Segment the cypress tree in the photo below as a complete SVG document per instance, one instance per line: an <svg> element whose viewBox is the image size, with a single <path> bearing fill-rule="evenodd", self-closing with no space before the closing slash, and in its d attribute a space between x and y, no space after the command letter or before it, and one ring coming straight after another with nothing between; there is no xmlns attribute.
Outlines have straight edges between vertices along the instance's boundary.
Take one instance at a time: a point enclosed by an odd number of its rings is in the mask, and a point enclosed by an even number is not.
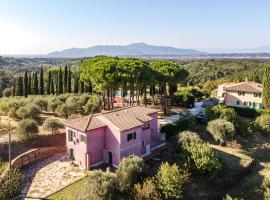
<svg viewBox="0 0 270 200"><path fill-rule="evenodd" d="M49 71L48 74L47 87L47 94L51 94L51 71Z"/></svg>
<svg viewBox="0 0 270 200"><path fill-rule="evenodd" d="M64 91L65 93L68 92L68 70L67 66L65 66L64 71Z"/></svg>
<svg viewBox="0 0 270 200"><path fill-rule="evenodd" d="M16 96L16 79L14 79L13 83L13 87L12 96Z"/></svg>
<svg viewBox="0 0 270 200"><path fill-rule="evenodd" d="M24 96L27 97L28 95L28 74L26 69L24 76L24 89L23 93L24 91Z"/></svg>
<svg viewBox="0 0 270 200"><path fill-rule="evenodd" d="M53 79L51 79L50 90L51 94L55 95L53 94L55 94L54 85Z"/></svg>
<svg viewBox="0 0 270 200"><path fill-rule="evenodd" d="M40 94L39 93L38 86L38 79L37 74L35 71L34 76L33 90L33 94L36 95Z"/></svg>
<svg viewBox="0 0 270 200"><path fill-rule="evenodd" d="M55 92L57 96L59 94L58 81L58 73L56 77L55 88Z"/></svg>
<svg viewBox="0 0 270 200"><path fill-rule="evenodd" d="M17 88L16 95L19 96L23 96L23 79L21 76L18 78L17 85L16 90Z"/></svg>
<svg viewBox="0 0 270 200"><path fill-rule="evenodd" d="M263 90L262 99L264 107L268 109L270 108L270 66L267 66L265 69L263 79Z"/></svg>
<svg viewBox="0 0 270 200"><path fill-rule="evenodd" d="M75 94L78 93L79 89L79 80L76 76L75 78L74 83L74 92Z"/></svg>
<svg viewBox="0 0 270 200"><path fill-rule="evenodd" d="M84 82L82 81L80 81L80 93L84 93Z"/></svg>
<svg viewBox="0 0 270 200"><path fill-rule="evenodd" d="M69 67L68 74L67 87L67 92L70 93L71 93L71 72Z"/></svg>
<svg viewBox="0 0 270 200"><path fill-rule="evenodd" d="M62 71L60 66L60 69L58 73L58 94L63 94L63 76Z"/></svg>
<svg viewBox="0 0 270 200"><path fill-rule="evenodd" d="M28 89L28 94L31 95L32 93L32 81L31 72L29 75L28 82L27 91Z"/></svg>
<svg viewBox="0 0 270 200"><path fill-rule="evenodd" d="M44 84L43 73L43 69L41 66L40 73L40 89L39 92L40 90L39 94L41 95L44 95Z"/></svg>

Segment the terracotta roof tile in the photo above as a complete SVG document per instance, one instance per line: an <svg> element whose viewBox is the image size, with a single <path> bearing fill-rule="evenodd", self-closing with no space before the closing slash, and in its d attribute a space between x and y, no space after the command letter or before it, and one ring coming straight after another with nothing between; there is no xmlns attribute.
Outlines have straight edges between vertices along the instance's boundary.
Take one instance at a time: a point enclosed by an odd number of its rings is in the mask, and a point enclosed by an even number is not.
<svg viewBox="0 0 270 200"><path fill-rule="evenodd" d="M235 91L252 92L262 92L262 84L253 82L241 82L243 83L238 83L231 86L226 87L225 90L228 91Z"/></svg>
<svg viewBox="0 0 270 200"><path fill-rule="evenodd" d="M120 129L121 131L129 129L136 127L141 126L146 122L152 120L152 117L149 116L149 114L157 112L159 110L142 107L136 106L135 107L131 107L123 108L116 110L96 114L68 120L66 124L66 125L77 129L83 131L87 131L98 128L106 126L105 120L102 120L103 117L110 121L112 123Z"/></svg>

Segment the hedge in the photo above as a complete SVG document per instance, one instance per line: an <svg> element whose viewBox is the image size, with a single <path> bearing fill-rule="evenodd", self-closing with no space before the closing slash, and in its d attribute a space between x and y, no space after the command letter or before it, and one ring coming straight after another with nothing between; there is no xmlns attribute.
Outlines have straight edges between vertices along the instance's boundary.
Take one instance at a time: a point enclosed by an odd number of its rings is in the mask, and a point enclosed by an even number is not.
<svg viewBox="0 0 270 200"><path fill-rule="evenodd" d="M172 136L177 134L182 131L186 130L190 127L189 126L191 119L191 117L189 116L187 117L186 117L179 119L173 123L169 124L167 124L161 127L160 131L164 133L166 133L166 139L170 138Z"/></svg>
<svg viewBox="0 0 270 200"><path fill-rule="evenodd" d="M230 107L234 109L239 116L250 118L255 118L260 115L260 112L257 110L253 108L241 107Z"/></svg>

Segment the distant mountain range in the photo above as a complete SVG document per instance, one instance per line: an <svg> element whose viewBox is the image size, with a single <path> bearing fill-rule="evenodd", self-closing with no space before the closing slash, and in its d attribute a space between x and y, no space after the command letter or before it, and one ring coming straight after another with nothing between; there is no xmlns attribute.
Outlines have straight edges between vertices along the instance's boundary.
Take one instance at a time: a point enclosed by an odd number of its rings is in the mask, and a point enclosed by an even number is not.
<svg viewBox="0 0 270 200"><path fill-rule="evenodd" d="M46 55L46 57L59 58L77 58L94 56L98 55L113 56L172 56L195 55L199 55L206 54L205 52L199 51L192 49L181 49L172 47L164 46L158 46L150 45L143 43L132 43L134 44L124 45L100 45L94 46L87 48L78 48L64 49L66 50L52 52Z"/></svg>

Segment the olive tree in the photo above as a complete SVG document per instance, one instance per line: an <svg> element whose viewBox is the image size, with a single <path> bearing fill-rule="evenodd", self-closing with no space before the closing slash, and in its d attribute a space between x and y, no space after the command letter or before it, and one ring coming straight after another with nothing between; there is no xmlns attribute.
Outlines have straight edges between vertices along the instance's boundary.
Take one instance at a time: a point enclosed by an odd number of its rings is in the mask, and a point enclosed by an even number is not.
<svg viewBox="0 0 270 200"><path fill-rule="evenodd" d="M102 101L100 97L95 95L93 96L91 96L87 102L84 107L84 110L86 114L90 114L97 113L101 111Z"/></svg>
<svg viewBox="0 0 270 200"><path fill-rule="evenodd" d="M143 171L143 166L144 166L142 158L132 155L122 159L122 160L119 165L117 170L116 173L118 179L119 187L120 191L124 192L128 192L133 186L133 185L139 181L141 174Z"/></svg>
<svg viewBox="0 0 270 200"><path fill-rule="evenodd" d="M28 104L28 105L21 107L16 111L16 116L21 119L31 118L32 119L37 119L39 116L41 112L39 108L39 107L35 106L37 105L32 104Z"/></svg>
<svg viewBox="0 0 270 200"><path fill-rule="evenodd" d="M33 138L37 136L38 132L38 127L37 122L32 119L24 119L20 121L16 129L16 133L17 133L19 139L24 140L28 140Z"/></svg>
<svg viewBox="0 0 270 200"><path fill-rule="evenodd" d="M207 126L207 130L211 133L215 140L220 142L220 144L224 144L225 143L234 136L235 132L235 130L234 125L230 122L223 119L217 119L209 122Z"/></svg>
<svg viewBox="0 0 270 200"><path fill-rule="evenodd" d="M12 96L12 88L8 88L4 89L2 93L3 95L3 97L8 97Z"/></svg>
<svg viewBox="0 0 270 200"><path fill-rule="evenodd" d="M135 200L161 200L161 197L159 193L155 184L154 180L150 178L148 178L144 180L142 184L138 183L134 185L134 187L133 191Z"/></svg>
<svg viewBox="0 0 270 200"><path fill-rule="evenodd" d="M256 124L263 132L268 133L270 134L270 115L268 114L262 114L262 115L256 118L255 122Z"/></svg>
<svg viewBox="0 0 270 200"><path fill-rule="evenodd" d="M43 126L43 127L46 131L47 130L51 131L52 134L58 131L58 129L63 128L64 128L64 126L58 119L54 118L48 118L44 121Z"/></svg>
<svg viewBox="0 0 270 200"><path fill-rule="evenodd" d="M70 103L65 103L63 104L58 106L57 108L57 112L62 116L63 116L67 119L70 115L75 113L76 111L76 106L74 104Z"/></svg>

